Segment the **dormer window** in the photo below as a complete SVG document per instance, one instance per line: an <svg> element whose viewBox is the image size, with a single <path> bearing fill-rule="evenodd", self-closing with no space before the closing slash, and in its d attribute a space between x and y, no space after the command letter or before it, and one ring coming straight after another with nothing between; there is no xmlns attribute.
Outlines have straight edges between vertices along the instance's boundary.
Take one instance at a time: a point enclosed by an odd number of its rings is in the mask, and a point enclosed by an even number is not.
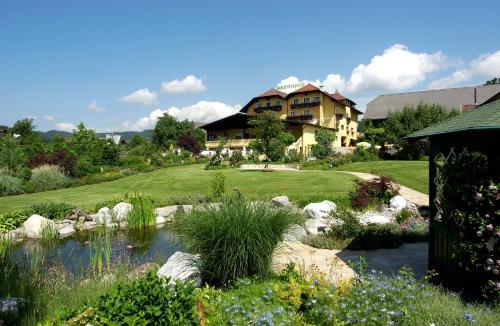
<svg viewBox="0 0 500 326"><path fill-rule="evenodd" d="M310 98L304 98L304 103L310 103Z"/></svg>
<svg viewBox="0 0 500 326"><path fill-rule="evenodd" d="M296 104L300 104L300 99L297 98L293 100L293 103Z"/></svg>
<svg viewBox="0 0 500 326"><path fill-rule="evenodd" d="M313 98L313 102L320 102L320 98L321 97L317 96Z"/></svg>

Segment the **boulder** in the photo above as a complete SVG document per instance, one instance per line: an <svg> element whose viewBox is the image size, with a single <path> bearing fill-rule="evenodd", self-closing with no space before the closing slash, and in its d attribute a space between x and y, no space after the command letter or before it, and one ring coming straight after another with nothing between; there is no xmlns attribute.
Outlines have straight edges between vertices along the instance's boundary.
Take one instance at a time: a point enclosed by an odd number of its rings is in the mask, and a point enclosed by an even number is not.
<svg viewBox="0 0 500 326"><path fill-rule="evenodd" d="M307 231L301 226L296 224L291 226L285 231L283 238L284 241L302 241L307 235Z"/></svg>
<svg viewBox="0 0 500 326"><path fill-rule="evenodd" d="M178 208L179 211L183 213L190 213L193 209L193 205L179 205Z"/></svg>
<svg viewBox="0 0 500 326"><path fill-rule="evenodd" d="M369 211L360 216L360 223L364 225L375 224L386 224L391 223L391 222L390 218L384 215L380 214L376 212Z"/></svg>
<svg viewBox="0 0 500 326"><path fill-rule="evenodd" d="M0 233L0 240L6 240L15 242L19 242L22 241L25 235L24 230L23 228L16 228L18 229L11 230L4 233Z"/></svg>
<svg viewBox="0 0 500 326"><path fill-rule="evenodd" d="M165 218L175 214L177 212L178 208L177 204L172 206L169 206L157 208L155 209L155 213L157 216L161 216Z"/></svg>
<svg viewBox="0 0 500 326"><path fill-rule="evenodd" d="M166 221L166 218L161 215L157 215L156 218L156 224L159 225L157 224L162 224L166 223L167 219Z"/></svg>
<svg viewBox="0 0 500 326"><path fill-rule="evenodd" d="M392 209L399 211L407 207L407 203L405 199L405 198L400 195L397 195L390 199L389 206Z"/></svg>
<svg viewBox="0 0 500 326"><path fill-rule="evenodd" d="M336 209L336 204L330 201L326 200L323 201L318 203L311 203L304 207L303 211L311 218L314 219L324 219L329 217L331 213L335 211Z"/></svg>
<svg viewBox="0 0 500 326"><path fill-rule="evenodd" d="M47 227L56 228L55 223L52 221L42 216L34 214L30 216L23 224L26 237L31 238L42 238L42 232L43 228Z"/></svg>
<svg viewBox="0 0 500 326"><path fill-rule="evenodd" d="M92 221L92 216L89 214L85 213L82 209L77 208L70 211L65 215L65 219L76 220Z"/></svg>
<svg viewBox="0 0 500 326"><path fill-rule="evenodd" d="M58 226L58 232L59 236L64 237L68 236L76 232L72 224L63 224L60 226Z"/></svg>
<svg viewBox="0 0 500 326"><path fill-rule="evenodd" d="M170 278L169 284L175 284L175 280L179 280L183 282L191 282L194 286L198 287L202 285L201 275L200 271L197 265L199 259L194 255L178 251L173 254L162 267L158 270L157 275L159 278L166 277Z"/></svg>
<svg viewBox="0 0 500 326"><path fill-rule="evenodd" d="M329 223L327 219L319 218L310 218L312 219L307 219L305 222L305 228L309 234L316 235L317 235L321 232L326 232L329 228Z"/></svg>
<svg viewBox="0 0 500 326"><path fill-rule="evenodd" d="M14 325L18 323L20 318L20 313L22 309L26 304L26 300L21 298L13 297L6 298L0 298L0 321L3 326L3 321L7 322L7 325L11 324Z"/></svg>
<svg viewBox="0 0 500 326"><path fill-rule="evenodd" d="M122 221L126 220L128 214L132 211L133 207L133 205L129 203L124 202L120 202L113 207L113 211L114 219L117 221Z"/></svg>
<svg viewBox="0 0 500 326"><path fill-rule="evenodd" d="M94 216L93 220L96 224L100 225L107 224L105 225L110 225L112 222L112 211L108 207L104 207L100 209L99 210Z"/></svg>
<svg viewBox="0 0 500 326"><path fill-rule="evenodd" d="M79 229L86 231L94 230L96 227L96 222L92 221L85 221L81 226L81 228Z"/></svg>
<svg viewBox="0 0 500 326"><path fill-rule="evenodd" d="M288 197L286 196L279 196L272 198L271 202L276 206L281 207L291 206L290 205L290 201Z"/></svg>

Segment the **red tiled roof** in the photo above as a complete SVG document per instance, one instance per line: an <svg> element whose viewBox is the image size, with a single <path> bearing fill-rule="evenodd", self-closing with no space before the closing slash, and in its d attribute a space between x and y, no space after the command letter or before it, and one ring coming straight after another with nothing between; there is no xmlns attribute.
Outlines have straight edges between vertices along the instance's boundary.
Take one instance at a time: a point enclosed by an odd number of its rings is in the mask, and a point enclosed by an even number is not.
<svg viewBox="0 0 500 326"><path fill-rule="evenodd" d="M290 94L295 93L309 92L313 91L317 91L321 90L317 87L311 84L308 84L304 86L290 93Z"/></svg>
<svg viewBox="0 0 500 326"><path fill-rule="evenodd" d="M342 95L337 91L337 92L330 94L332 97L339 101L346 99L347 98Z"/></svg>
<svg viewBox="0 0 500 326"><path fill-rule="evenodd" d="M263 93L256 97L258 98L262 97L279 96L283 98L284 98L288 95L286 93L279 91L275 89L272 88L267 91Z"/></svg>

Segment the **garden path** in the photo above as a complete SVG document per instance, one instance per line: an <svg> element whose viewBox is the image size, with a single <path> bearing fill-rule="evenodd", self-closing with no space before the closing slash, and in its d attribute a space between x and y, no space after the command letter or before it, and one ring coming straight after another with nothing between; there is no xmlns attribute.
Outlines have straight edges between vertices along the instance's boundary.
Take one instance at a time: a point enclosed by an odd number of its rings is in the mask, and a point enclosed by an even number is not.
<svg viewBox="0 0 500 326"><path fill-rule="evenodd" d="M284 242L273 258L274 270L277 272L281 271L289 262L294 262L300 270L305 272L316 271L322 272L332 283L337 283L342 279L354 277L354 272L348 265L349 260L354 261L358 261L360 257L365 257L368 269L373 269L383 272L387 274L396 273L404 266L410 267L418 279L426 275L427 269L427 265L428 243L424 242L411 244L405 243L401 247L394 249L360 250L333 250L313 248L300 242Z"/></svg>
<svg viewBox="0 0 500 326"><path fill-rule="evenodd" d="M400 184L397 185L400 187L400 195L404 197L407 200L411 202L420 207L425 206L429 206L429 195L420 192L407 187ZM378 177L379 176L369 173L360 172L344 171L335 171L342 173L347 173L358 177L364 180L370 180Z"/></svg>

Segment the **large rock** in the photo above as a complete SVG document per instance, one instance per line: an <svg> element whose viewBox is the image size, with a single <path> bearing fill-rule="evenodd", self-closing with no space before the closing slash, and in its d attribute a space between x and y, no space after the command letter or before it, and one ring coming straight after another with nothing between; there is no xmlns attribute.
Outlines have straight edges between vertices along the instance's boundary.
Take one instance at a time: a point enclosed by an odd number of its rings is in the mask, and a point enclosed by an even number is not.
<svg viewBox="0 0 500 326"><path fill-rule="evenodd" d="M75 227L74 229L73 224L66 223L58 225L58 232L59 236L64 237L68 236L76 232Z"/></svg>
<svg viewBox="0 0 500 326"><path fill-rule="evenodd" d="M279 196L272 198L271 202L276 206L281 207L291 206L290 205L290 201L288 197L286 196Z"/></svg>
<svg viewBox="0 0 500 326"><path fill-rule="evenodd" d="M167 222L167 219L161 215L157 215L156 218L156 224L158 225L163 224Z"/></svg>
<svg viewBox="0 0 500 326"><path fill-rule="evenodd" d="M114 219L117 221L125 221L128 215L132 210L133 209L133 205L129 203L124 202L120 202L113 207L113 211Z"/></svg>
<svg viewBox="0 0 500 326"><path fill-rule="evenodd" d="M305 228L309 234L316 235L320 233L320 232L324 232L328 231L330 225L328 220L327 219L319 218L312 218L306 220L304 226L305 224Z"/></svg>
<svg viewBox="0 0 500 326"><path fill-rule="evenodd" d="M56 227L54 222L42 216L34 214L30 216L23 224L26 237L31 238L42 238L42 230L45 228L52 228L56 231Z"/></svg>
<svg viewBox="0 0 500 326"><path fill-rule="evenodd" d="M20 313L22 309L26 304L26 300L21 298L13 297L6 298L0 298L0 325L3 325L3 321L7 322L7 325L11 324L14 325L19 322Z"/></svg>
<svg viewBox="0 0 500 326"><path fill-rule="evenodd" d="M178 251L172 255L162 267L158 270L157 275L159 278L166 277L170 278L169 284L175 284L175 280L179 280L183 282L191 282L194 286L199 287L202 283L200 270L197 265L198 260L196 256L186 253Z"/></svg>
<svg viewBox="0 0 500 326"><path fill-rule="evenodd" d="M99 225L111 225L113 221L112 218L112 213L111 209L107 207L102 207L94 216L94 222Z"/></svg>
<svg viewBox="0 0 500 326"><path fill-rule="evenodd" d="M324 219L329 217L331 213L335 211L336 209L336 204L330 201L326 200L323 201L318 203L311 203L304 207L303 211L311 218L314 219Z"/></svg>
<svg viewBox="0 0 500 326"><path fill-rule="evenodd" d="M360 223L364 225L375 224L386 224L391 223L391 222L390 218L384 215L380 214L376 212L369 211L360 216Z"/></svg>
<svg viewBox="0 0 500 326"><path fill-rule="evenodd" d="M177 212L178 208L177 204L172 206L169 206L157 208L155 210L156 215L165 218L169 217L173 215Z"/></svg>
<svg viewBox="0 0 500 326"><path fill-rule="evenodd" d="M397 195L390 199L389 206L392 209L399 211L407 207L407 203L405 199L405 198L400 195Z"/></svg>
<svg viewBox="0 0 500 326"><path fill-rule="evenodd" d="M295 224L288 228L285 232L283 238L284 241L302 241L307 235L307 231L302 226Z"/></svg>

